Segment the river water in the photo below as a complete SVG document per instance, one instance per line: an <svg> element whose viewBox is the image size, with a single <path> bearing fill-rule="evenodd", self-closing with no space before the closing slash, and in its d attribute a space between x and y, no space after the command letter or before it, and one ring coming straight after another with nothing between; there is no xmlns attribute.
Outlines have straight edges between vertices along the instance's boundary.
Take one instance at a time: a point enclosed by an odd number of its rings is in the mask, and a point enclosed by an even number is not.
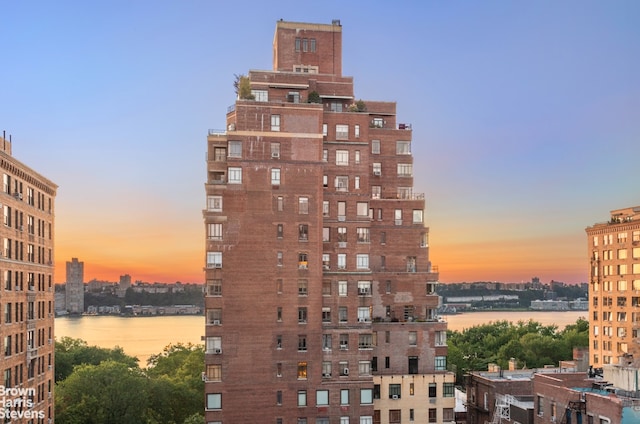
<svg viewBox="0 0 640 424"><path fill-rule="evenodd" d="M82 339L89 344L105 348L122 347L125 353L138 358L142 367L146 366L147 359L152 355L162 352L163 348L171 343L187 343L200 344L205 331L205 321L203 316L180 316L138 317L100 316L86 316L78 318L62 317L55 318L55 335L58 340L65 336ZM504 320L513 322L533 320L545 325L555 324L562 330L566 325L575 323L578 318L587 316L587 311L542 312L538 311L500 312L488 311L490 312L471 312L454 315L443 315L443 319L448 322L448 329L458 331L477 325Z"/></svg>

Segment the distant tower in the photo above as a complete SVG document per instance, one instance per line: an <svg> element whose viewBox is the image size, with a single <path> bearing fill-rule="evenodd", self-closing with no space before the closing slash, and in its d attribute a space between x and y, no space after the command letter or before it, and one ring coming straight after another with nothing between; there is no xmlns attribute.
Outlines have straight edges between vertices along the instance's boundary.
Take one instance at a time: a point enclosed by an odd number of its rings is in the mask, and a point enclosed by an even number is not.
<svg viewBox="0 0 640 424"><path fill-rule="evenodd" d="M84 311L84 262L79 262L77 258L72 258L72 262L66 262L66 280L65 297L66 309L69 314L74 314L81 315Z"/></svg>
<svg viewBox="0 0 640 424"><path fill-rule="evenodd" d="M124 274L126 275L121 275L120 278L118 286L116 292L118 297L123 298L125 297L127 289L131 287L131 276L128 274Z"/></svg>

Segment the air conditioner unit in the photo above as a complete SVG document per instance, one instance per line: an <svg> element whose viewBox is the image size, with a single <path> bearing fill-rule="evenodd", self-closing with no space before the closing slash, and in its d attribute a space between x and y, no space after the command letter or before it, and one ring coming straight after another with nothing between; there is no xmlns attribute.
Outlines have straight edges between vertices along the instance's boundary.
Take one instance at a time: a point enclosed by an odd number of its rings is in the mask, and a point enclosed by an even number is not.
<svg viewBox="0 0 640 424"><path fill-rule="evenodd" d="M360 317L358 318L358 322L366 322L366 318Z"/></svg>
<svg viewBox="0 0 640 424"><path fill-rule="evenodd" d="M396 400L400 397L398 395L392 395L392 399Z"/></svg>
<svg viewBox="0 0 640 424"><path fill-rule="evenodd" d="M221 324L220 320L213 320L213 325L219 325Z"/></svg>
<svg viewBox="0 0 640 424"><path fill-rule="evenodd" d="M322 376L324 378L329 378L331 377L331 373L323 373Z"/></svg>
<svg viewBox="0 0 640 424"><path fill-rule="evenodd" d="M220 263L216 263L215 265L214 263L214 268L220 269L222 268L222 264Z"/></svg>
<svg viewBox="0 0 640 424"><path fill-rule="evenodd" d="M349 370L348 368L344 368L343 371L343 375L349 375Z"/></svg>
<svg viewBox="0 0 640 424"><path fill-rule="evenodd" d="M202 382L203 381L207 382L205 381L207 380L205 372L202 372L201 375Z"/></svg>
<svg viewBox="0 0 640 424"><path fill-rule="evenodd" d="M348 349L348 345L344 344L343 344L341 345L340 346L340 350L346 350Z"/></svg>
<svg viewBox="0 0 640 424"><path fill-rule="evenodd" d="M221 348L215 348L214 350L214 354L221 354L222 352Z"/></svg>
<svg viewBox="0 0 640 424"><path fill-rule="evenodd" d="M369 290L365 288L360 288L359 290L359 294L362 295L367 295L369 294Z"/></svg>
<svg viewBox="0 0 640 424"><path fill-rule="evenodd" d="M272 152L271 155L271 157L275 159L280 158L280 153L278 152Z"/></svg>
<svg viewBox="0 0 640 424"><path fill-rule="evenodd" d="M373 171L373 173L375 176L379 176L381 175L381 171Z"/></svg>

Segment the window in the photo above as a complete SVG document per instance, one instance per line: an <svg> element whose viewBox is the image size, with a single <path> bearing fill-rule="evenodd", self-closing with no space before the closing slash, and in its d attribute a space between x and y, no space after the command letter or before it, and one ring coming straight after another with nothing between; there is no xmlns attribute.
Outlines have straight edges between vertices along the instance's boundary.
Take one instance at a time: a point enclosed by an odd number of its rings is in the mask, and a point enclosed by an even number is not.
<svg viewBox="0 0 640 424"><path fill-rule="evenodd" d="M336 139L341 140L348 139L349 130L349 126L347 125L337 124L336 127Z"/></svg>
<svg viewBox="0 0 640 424"><path fill-rule="evenodd" d="M417 345L417 332L415 331L410 331L408 334L408 341L409 345L413 346Z"/></svg>
<svg viewBox="0 0 640 424"><path fill-rule="evenodd" d="M326 253L322 255L322 262L323 270L330 270L330 254Z"/></svg>
<svg viewBox="0 0 640 424"><path fill-rule="evenodd" d="M323 307L322 310L322 322L325 323L330 323L331 321L331 308L329 307ZM331 335L323 335L323 340L328 337L329 342L328 346L329 350L331 348L331 344L330 339L331 341ZM323 347L327 347L327 346L323 344Z"/></svg>
<svg viewBox="0 0 640 424"><path fill-rule="evenodd" d="M281 172L280 168L272 168L271 171L271 184L274 185L280 185L281 181Z"/></svg>
<svg viewBox="0 0 640 424"><path fill-rule="evenodd" d="M277 266L283 266L283 253L282 251L278 251L277 254Z"/></svg>
<svg viewBox="0 0 640 424"><path fill-rule="evenodd" d="M337 150L336 153L336 165L344 166L348 166L349 164L349 151L347 150Z"/></svg>
<svg viewBox="0 0 640 424"><path fill-rule="evenodd" d="M370 229L365 227L360 227L356 229L357 237L357 242L360 243L369 243L370 241Z"/></svg>
<svg viewBox="0 0 640 424"><path fill-rule="evenodd" d="M307 321L307 308L305 307L299 307L298 310L298 322L301 323L306 323Z"/></svg>
<svg viewBox="0 0 640 424"><path fill-rule="evenodd" d="M298 351L307 351L307 340L306 335L299 335L298 338Z"/></svg>
<svg viewBox="0 0 640 424"><path fill-rule="evenodd" d="M338 281L338 286L339 290L338 292L339 296L347 296L348 292L348 290L347 281Z"/></svg>
<svg viewBox="0 0 640 424"><path fill-rule="evenodd" d="M222 309L220 308L214 308L212 309L208 309L207 312L207 324L212 325L218 325L222 324Z"/></svg>
<svg viewBox="0 0 640 424"><path fill-rule="evenodd" d="M222 268L222 252L207 252L207 268Z"/></svg>
<svg viewBox="0 0 640 424"><path fill-rule="evenodd" d="M410 155L411 153L411 142L409 141L397 141L396 144L396 154L399 155Z"/></svg>
<svg viewBox="0 0 640 424"><path fill-rule="evenodd" d="M324 123L322 125L322 135L326 137L328 134L328 124ZM327 161L328 151L326 150L324 150L325 155L324 156L323 155L325 163Z"/></svg>
<svg viewBox="0 0 640 424"><path fill-rule="evenodd" d="M336 191L342 191L344 192L348 191L349 183L349 177L347 176L337 176L336 175L334 184L335 184Z"/></svg>
<svg viewBox="0 0 640 424"><path fill-rule="evenodd" d="M308 294L308 281L306 280L298 280L298 295L301 296L307 296Z"/></svg>
<svg viewBox="0 0 640 424"><path fill-rule="evenodd" d="M346 202L342 201L340 201L337 203L338 209L338 220L341 221L345 221L346 217Z"/></svg>
<svg viewBox="0 0 640 424"><path fill-rule="evenodd" d="M323 361L322 364L322 377L325 378L330 378L332 374L332 365L330 361Z"/></svg>
<svg viewBox="0 0 640 424"><path fill-rule="evenodd" d="M342 254L342 253L337 255L337 266L339 270L343 270L346 269L346 254Z"/></svg>
<svg viewBox="0 0 640 424"><path fill-rule="evenodd" d="M369 281L358 281L358 295L363 296L370 296L371 294L371 282Z"/></svg>
<svg viewBox="0 0 640 424"><path fill-rule="evenodd" d="M373 341L372 343L373 338L372 334L359 334L359 349L369 349L373 347ZM367 363L371 363L368 360Z"/></svg>
<svg viewBox="0 0 640 424"><path fill-rule="evenodd" d="M221 409L221 393L208 393L207 396L207 409L210 410Z"/></svg>
<svg viewBox="0 0 640 424"><path fill-rule="evenodd" d="M284 208L284 199L282 196L278 196L277 199L277 210L280 212L282 212Z"/></svg>
<svg viewBox="0 0 640 424"><path fill-rule="evenodd" d="M373 402L373 390L371 389L360 389L360 403L363 404L372 404Z"/></svg>
<svg viewBox="0 0 640 424"><path fill-rule="evenodd" d="M278 239L282 239L283 238L283 234L284 230L283 231L284 225L285 224L280 224L282 223L278 224L277 223L276 229L277 227L277 237Z"/></svg>
<svg viewBox="0 0 640 424"><path fill-rule="evenodd" d="M323 350L332 350L332 335L330 334L323 334L322 337L323 346ZM323 322L330 322L330 315L329 313L328 319L329 320L325 321L324 311L324 307L323 309ZM330 314L330 309L329 312Z"/></svg>
<svg viewBox="0 0 640 424"><path fill-rule="evenodd" d="M433 408L429 408L428 413L428 422L431 423L436 423L437 421L437 409Z"/></svg>
<svg viewBox="0 0 640 424"><path fill-rule="evenodd" d="M280 115L271 115L271 131L280 131Z"/></svg>
<svg viewBox="0 0 640 424"><path fill-rule="evenodd" d="M429 398L433 398L437 397L437 384L435 383L429 383L428 388L428 396Z"/></svg>
<svg viewBox="0 0 640 424"><path fill-rule="evenodd" d="M395 209L394 212L394 221L395 225L402 225L402 209Z"/></svg>
<svg viewBox="0 0 640 424"><path fill-rule="evenodd" d="M435 359L435 370L438 371L442 371L446 370L446 356L436 356Z"/></svg>
<svg viewBox="0 0 640 424"><path fill-rule="evenodd" d="M357 254L356 257L356 265L357 269L369 269L369 255L367 254Z"/></svg>
<svg viewBox="0 0 640 424"><path fill-rule="evenodd" d="M229 167L228 170L228 183L231 184L241 184L242 182L242 168L238 167Z"/></svg>
<svg viewBox="0 0 640 424"><path fill-rule="evenodd" d="M304 253L302 252L298 254L298 268L301 269L308 269L308 257L307 253Z"/></svg>
<svg viewBox="0 0 640 424"><path fill-rule="evenodd" d="M329 404L329 391L327 390L316 390L316 405L319 406L324 406Z"/></svg>
<svg viewBox="0 0 640 424"><path fill-rule="evenodd" d="M221 374L221 365L217 365L207 364L206 369L206 380L209 381L219 382L222 381Z"/></svg>
<svg viewBox="0 0 640 424"><path fill-rule="evenodd" d="M242 156L242 142L240 141L229 141L228 144L228 157L239 158L243 157Z"/></svg>
<svg viewBox="0 0 640 424"><path fill-rule="evenodd" d="M366 202L357 202L356 204L356 208L357 216L362 217L368 217L369 211L368 203Z"/></svg>
<svg viewBox="0 0 640 424"><path fill-rule="evenodd" d="M302 362L298 362L297 371L297 378L300 379L307 379L307 362L305 361L300 361Z"/></svg>
<svg viewBox="0 0 640 424"><path fill-rule="evenodd" d="M376 176L380 176L381 174L381 163L373 163L372 165L373 175Z"/></svg>
<svg viewBox="0 0 640 424"><path fill-rule="evenodd" d="M328 217L330 213L329 210L329 201L323 201L323 216Z"/></svg>
<svg viewBox="0 0 640 424"><path fill-rule="evenodd" d="M332 291L331 286L331 281L329 280L323 280L322 285L322 295L325 296L330 296Z"/></svg>
<svg viewBox="0 0 640 424"><path fill-rule="evenodd" d="M298 406L306 406L307 404L307 395L306 390L299 390L298 393Z"/></svg>
<svg viewBox="0 0 640 424"><path fill-rule="evenodd" d="M380 154L381 149L380 148L380 140L372 140L371 143L371 153L374 154Z"/></svg>
<svg viewBox="0 0 640 424"><path fill-rule="evenodd" d="M375 199L380 199L381 197L381 186L372 186L372 198Z"/></svg>
<svg viewBox="0 0 640 424"><path fill-rule="evenodd" d="M210 296L221 296L222 294L222 280L220 279L209 279L211 280L207 280L207 285L206 283L207 291L207 295Z"/></svg>
<svg viewBox="0 0 640 424"><path fill-rule="evenodd" d="M373 117L371 126L374 128L383 128L384 124L384 120L381 118L374 118Z"/></svg>
<svg viewBox="0 0 640 424"><path fill-rule="evenodd" d="M338 242L343 242L341 243L347 242L347 228L345 227L338 227L337 230L337 238Z"/></svg>
<svg viewBox="0 0 640 424"><path fill-rule="evenodd" d="M340 404L343 405L349 405L349 389L341 389L340 394Z"/></svg>
<svg viewBox="0 0 640 424"><path fill-rule="evenodd" d="M358 316L358 322L369 322L370 320L370 308L367 306L363 307L358 307L358 312L357 310Z"/></svg>
<svg viewBox="0 0 640 424"><path fill-rule="evenodd" d="M295 91L290 91L292 92L288 92L287 101L293 103L300 103L300 93Z"/></svg>
<svg viewBox="0 0 640 424"><path fill-rule="evenodd" d="M299 214L308 214L309 212L309 198L307 197L299 197L298 200L298 210Z"/></svg>
<svg viewBox="0 0 640 424"><path fill-rule="evenodd" d="M257 90L251 89L251 93L254 97L255 102L256 101L263 102L268 102L268 91L266 90Z"/></svg>
<svg viewBox="0 0 640 424"><path fill-rule="evenodd" d="M397 164L397 175L401 177L411 177L412 175L412 165L410 164Z"/></svg>
<svg viewBox="0 0 640 424"><path fill-rule="evenodd" d="M210 240L214 240L221 241L223 238L222 229L223 231L223 224L219 223L208 223L207 226L208 239Z"/></svg>
<svg viewBox="0 0 640 424"><path fill-rule="evenodd" d="M421 210L413 210L413 223L415 224L419 223L423 223L423 210L419 209Z"/></svg>
<svg viewBox="0 0 640 424"><path fill-rule="evenodd" d="M341 306L338 311L339 313L339 322L347 322L348 316L348 311L347 307Z"/></svg>
<svg viewBox="0 0 640 424"><path fill-rule="evenodd" d="M295 38L295 50L296 52L300 52L301 50L301 39L299 38Z"/></svg>
<svg viewBox="0 0 640 424"><path fill-rule="evenodd" d="M342 350L346 350L348 349L348 345L349 339L348 334L344 333L342 334L340 334L339 339L340 349Z"/></svg>
<svg viewBox="0 0 640 424"><path fill-rule="evenodd" d="M443 411L443 421L447 422L454 421L455 417L454 416L454 409L452 408L443 408L442 413Z"/></svg>
<svg viewBox="0 0 640 424"><path fill-rule="evenodd" d="M207 209L208 211L217 212L222 212L222 196L208 196L207 199Z"/></svg>
<svg viewBox="0 0 640 424"><path fill-rule="evenodd" d="M401 397L401 384L389 384L389 398L392 399L400 399Z"/></svg>
<svg viewBox="0 0 640 424"><path fill-rule="evenodd" d="M355 176L354 179L354 189L359 190L360 188L360 178L359 176Z"/></svg>
<svg viewBox="0 0 640 424"><path fill-rule="evenodd" d="M308 239L308 224L299 224L299 226L298 237L299 241L307 241Z"/></svg>

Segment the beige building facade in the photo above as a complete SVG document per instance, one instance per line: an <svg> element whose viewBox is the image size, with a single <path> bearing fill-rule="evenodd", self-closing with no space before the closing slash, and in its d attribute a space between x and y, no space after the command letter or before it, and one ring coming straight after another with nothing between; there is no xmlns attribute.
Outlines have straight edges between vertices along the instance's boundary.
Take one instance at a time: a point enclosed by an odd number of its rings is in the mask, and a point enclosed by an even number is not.
<svg viewBox="0 0 640 424"><path fill-rule="evenodd" d="M0 211L4 223L0 228L0 275L2 279L2 291L0 295L0 340L2 344L0 355L0 370L2 374L0 399L4 406L0 413L6 422L17 423L44 423L53 421L54 351L54 203L57 187L54 183L14 158L11 151L11 141L0 136L0 165L3 181L0 197Z"/></svg>
<svg viewBox="0 0 640 424"><path fill-rule="evenodd" d="M608 221L596 224L587 228L590 288L589 292L590 350L590 364L597 369L609 364L617 364L622 357L627 362L640 359L640 207L636 206L611 211Z"/></svg>

